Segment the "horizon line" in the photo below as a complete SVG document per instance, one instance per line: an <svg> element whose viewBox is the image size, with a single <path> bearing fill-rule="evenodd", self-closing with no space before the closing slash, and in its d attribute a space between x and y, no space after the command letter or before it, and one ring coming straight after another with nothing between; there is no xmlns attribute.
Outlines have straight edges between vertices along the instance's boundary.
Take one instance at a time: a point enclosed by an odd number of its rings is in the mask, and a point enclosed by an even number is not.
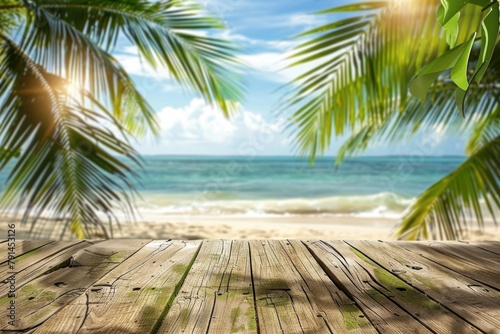
<svg viewBox="0 0 500 334"><path fill-rule="evenodd" d="M215 154L144 154L140 153L140 155L144 157L151 156L157 156L180 157L244 157L284 157L293 158L310 159L306 156L292 155L282 155L278 154L274 155L239 155L223 154L219 155ZM458 157L462 158L467 156L454 154L446 155L448 154L440 155L435 155L413 154L390 154L388 155L364 155L348 157L344 159L361 158L365 158L388 157L410 157L414 156L419 157ZM325 155L316 157L316 159L325 158L338 158L335 156Z"/></svg>

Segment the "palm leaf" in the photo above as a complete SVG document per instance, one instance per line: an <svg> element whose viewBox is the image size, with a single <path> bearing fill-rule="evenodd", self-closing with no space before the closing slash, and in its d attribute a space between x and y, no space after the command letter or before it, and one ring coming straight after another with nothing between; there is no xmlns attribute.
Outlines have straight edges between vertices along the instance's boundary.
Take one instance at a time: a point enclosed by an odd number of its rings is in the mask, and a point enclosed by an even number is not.
<svg viewBox="0 0 500 334"><path fill-rule="evenodd" d="M241 65L237 59L238 49L228 41L199 34L198 30L208 31L224 27L218 20L204 15L201 7L190 1L167 0L154 2L138 0L117 1L107 0L65 0L61 1L39 1L37 19L50 24L42 26L49 28L39 30L46 38L50 38L60 31L61 36L82 35L101 46L106 50L112 49L116 44L118 36L124 35L136 46L143 59L157 70L165 66L171 75L183 85L192 87L209 102L219 107L228 116L235 111L236 103L242 98L242 86L239 74ZM43 39L38 36L34 40L43 46ZM79 33L67 34L66 29L73 29ZM70 41L61 41L62 45L69 45ZM51 28L50 22L54 22L58 27ZM58 54L55 48L52 53ZM71 57L79 56L71 53ZM80 60L74 63L81 64ZM78 73L84 73L81 69Z"/></svg>
<svg viewBox="0 0 500 334"><path fill-rule="evenodd" d="M32 220L32 229L41 215L53 213L58 217L66 218L69 229L79 238L88 237L97 233L107 236L107 232L97 211L112 217L112 209L118 207L128 214L133 214L130 182L128 178L132 176L130 168L114 156L114 154L124 155L138 163L137 157L132 147L101 127L98 123L111 121L102 114L88 109L76 100L67 96L63 79L47 72L26 55L15 43L4 36L1 48L4 60L1 64L0 71L8 72L13 80L11 84L0 82L0 92L3 96L0 115L1 122L0 131L5 137L3 145L14 151L22 149L24 153L16 162L8 179L8 185L1 199L2 206L13 209L25 208L24 221ZM0 162L4 165L12 158L13 153L1 157Z"/></svg>
<svg viewBox="0 0 500 334"><path fill-rule="evenodd" d="M460 230L465 229L472 223L477 223L481 228L484 224L483 210L481 201L483 200L490 214L495 217L494 207L500 208L500 155L500 136L496 136L474 153L454 171L433 185L423 193L411 207L396 233L400 238L413 240L424 238L457 239L461 236Z"/></svg>
<svg viewBox="0 0 500 334"><path fill-rule="evenodd" d="M431 88L426 101L420 101L409 95L408 86L415 75L427 64L447 49L447 41L462 43L468 40L471 33L477 31L481 18L481 9L475 6L466 7L459 20L451 23L460 25L461 29L448 26L448 34L443 34L434 14L441 2L437 0L430 0L421 2L409 2L398 8L393 1L371 2L360 2L323 11L319 15L342 13L339 19L298 36L309 38L300 44L291 58L294 62L292 66L308 65L307 69L292 82L285 108L294 109L290 122L295 128L296 145L299 153L310 157L311 161L319 154L326 152L335 137L349 135L337 153L337 165L348 156L361 153L374 143L383 144L408 141L416 135L429 135L433 129L442 128L444 134L470 135L467 151L476 154L478 148L490 147L489 143L498 135L498 71L500 59L498 46L493 54L492 61L481 83L468 86L468 111L466 120L458 113L455 98L455 85L449 72L442 74ZM443 197L440 205L451 205L464 212L473 207L478 217L481 213L469 192L463 192L463 200L459 202L460 190L455 188L454 196ZM407 234L411 237L431 234L425 231L434 218L430 218L434 209L423 212L424 206L418 206L413 212L422 214L418 221L418 232ZM453 215L440 215L438 227L447 229L440 236L458 236L458 226ZM484 189L498 187L498 178L486 177L475 198L487 197ZM481 57L482 51L473 47L470 56L472 67ZM434 194L438 186L443 194L453 182L444 181L430 191ZM400 234L412 226L405 222ZM493 207L498 202L492 201L489 210L494 213ZM478 160L471 157L470 167ZM485 167L479 165L468 169Z"/></svg>
<svg viewBox="0 0 500 334"><path fill-rule="evenodd" d="M424 65L446 49L446 39L440 35L440 26L433 16L440 1L428 0L423 2L406 4L404 8L394 8L394 1L364 2L330 9L320 14L342 12L346 17L306 32L299 37L311 37L297 47L291 58L294 62L291 66L310 65L306 70L293 81L290 90L287 94L288 102L285 107L294 110L291 121L295 126L295 134L298 153L312 158L327 151L334 137L359 132L368 127L381 128L385 133L389 124L410 109L415 116L419 113L415 110L423 110L421 102L409 96L408 87L411 80ZM461 19L462 28L457 38L458 43L467 40L467 33L476 29L478 24L477 9L472 8ZM445 84L449 78L443 77L434 89L439 90L439 85ZM442 97L441 92L437 92L435 97ZM420 127L419 123L413 123L416 128ZM402 25L410 29L399 29ZM366 145L358 141L362 146L366 148ZM404 129L397 134L404 134Z"/></svg>
<svg viewBox="0 0 500 334"><path fill-rule="evenodd" d="M238 74L237 48L229 42L203 35L199 32L223 27L219 21L203 15L201 8L189 1L97 0L46 0L24 1L5 0L0 7L0 169L11 166L7 187L0 200L0 204L4 209L25 210L24 222L31 221L34 234L38 232L39 218L45 215L64 221L63 233L68 227L77 237L89 237L97 234L106 235L117 220L113 212L120 209L132 219L134 214L134 174L129 163L141 165L137 154L127 140L129 134L139 135L149 131L156 133L156 123L153 110L133 84L132 80L111 54L119 37L124 36L137 47L143 58L156 69L167 68L174 79L194 89L208 101L218 106L227 116L233 112L235 103L241 98L242 87ZM73 82L81 87L70 95L67 88Z"/></svg>

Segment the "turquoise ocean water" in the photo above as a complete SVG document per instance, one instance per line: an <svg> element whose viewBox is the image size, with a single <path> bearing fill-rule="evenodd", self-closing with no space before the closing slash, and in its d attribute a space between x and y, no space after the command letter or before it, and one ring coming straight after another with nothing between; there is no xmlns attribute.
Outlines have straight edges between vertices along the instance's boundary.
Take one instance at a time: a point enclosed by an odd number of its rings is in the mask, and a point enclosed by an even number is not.
<svg viewBox="0 0 500 334"><path fill-rule="evenodd" d="M321 158L312 166L305 160L292 157L225 157L203 156L145 156L145 169L140 171L142 184L138 188L144 200L139 202L142 213L167 214L233 215L256 216L333 215L344 216L398 218L404 212L418 194L458 166L465 159L461 157L393 157L366 157L349 159L337 169L332 158Z"/></svg>
<svg viewBox="0 0 500 334"><path fill-rule="evenodd" d="M136 170L140 176L140 182L135 182L141 197L137 202L141 216L155 215L223 215L246 216L335 216L397 218L401 216L417 195L454 169L463 161L465 157L430 157L412 156L364 157L348 159L337 169L333 158L319 158L312 167L307 160L294 157L228 157L206 156L144 156L144 169ZM6 170L0 173L0 183L5 184Z"/></svg>

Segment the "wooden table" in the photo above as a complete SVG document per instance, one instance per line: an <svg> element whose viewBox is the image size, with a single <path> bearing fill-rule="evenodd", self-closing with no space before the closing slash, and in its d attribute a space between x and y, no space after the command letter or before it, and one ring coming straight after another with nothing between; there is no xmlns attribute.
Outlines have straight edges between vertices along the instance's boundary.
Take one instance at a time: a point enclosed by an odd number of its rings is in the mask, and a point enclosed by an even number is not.
<svg viewBox="0 0 500 334"><path fill-rule="evenodd" d="M421 243L366 241L310 241L288 240L248 241L222 240L184 241L116 239L112 240L66 241L16 241L15 277L16 295L14 299L7 297L11 281L6 281L11 274L4 254L8 252L7 241L0 242L0 272L3 281L0 286L0 331L14 330L35 333L305 333L500 333L500 242L427 242ZM15 301L16 327L8 324L8 308L11 300Z"/></svg>

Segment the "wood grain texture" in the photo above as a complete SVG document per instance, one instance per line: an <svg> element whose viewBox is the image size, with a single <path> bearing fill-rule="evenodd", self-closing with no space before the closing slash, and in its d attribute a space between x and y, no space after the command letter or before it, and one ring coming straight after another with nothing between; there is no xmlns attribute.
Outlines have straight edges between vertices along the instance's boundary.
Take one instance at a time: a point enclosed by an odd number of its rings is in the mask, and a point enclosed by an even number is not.
<svg viewBox="0 0 500 334"><path fill-rule="evenodd" d="M372 333L376 331L352 301L333 284L302 243L295 241L251 241L252 264L257 304L259 326L261 333L331 333L342 332L363 333Z"/></svg>
<svg viewBox="0 0 500 334"><path fill-rule="evenodd" d="M490 252L496 254L500 255L500 242L498 241L469 241L463 242L463 241L459 243L462 244L466 244L474 246Z"/></svg>
<svg viewBox="0 0 500 334"><path fill-rule="evenodd" d="M302 288L307 295L311 305L318 317L321 316L325 321L332 332L337 333L347 332L352 333L376 333L376 330L366 318L366 317L356 305L354 301L349 298L328 276L301 241L297 240L279 241L287 254L291 264L302 280Z"/></svg>
<svg viewBox="0 0 500 334"><path fill-rule="evenodd" d="M25 254L43 246L53 242L48 240L16 240L14 249L15 253L15 257L18 258ZM3 240L6 242L0 243L0 252L1 256L0 261L0 266L2 265L7 262L7 256L9 247L9 243L7 240ZM0 268L0 273L3 269L1 266Z"/></svg>
<svg viewBox="0 0 500 334"><path fill-rule="evenodd" d="M321 242L310 242L306 244L330 277L358 306L367 316L375 327L382 333L432 333L432 331L419 321L417 317L400 304L404 301L397 288L404 289L411 292L413 296L417 298L429 308L438 307L438 305L420 295L405 283L398 279L393 279L393 275L352 250L349 246L342 241Z"/></svg>
<svg viewBox="0 0 500 334"><path fill-rule="evenodd" d="M180 292L174 300L171 307L160 328L158 333L257 333L255 317L251 279L249 252L247 242L241 241L208 240L203 242L201 249L182 287Z"/></svg>
<svg viewBox="0 0 500 334"><path fill-rule="evenodd" d="M439 245L435 243L415 243L395 242L395 244L416 254L415 257L420 256L428 260L435 262L467 277L499 291L500 291L500 269L498 264L493 264L487 261L484 262L480 259L473 261L469 260L466 258L445 252L442 247L435 247ZM463 247L472 247L474 246L463 245ZM474 250L470 250L470 254L472 255ZM490 256L495 254L489 253Z"/></svg>
<svg viewBox="0 0 500 334"><path fill-rule="evenodd" d="M149 243L136 253L91 286L87 291L89 308L78 333L149 333L160 323L160 319L177 290L188 271L190 263L194 258L201 242L195 241L165 241L157 240Z"/></svg>
<svg viewBox="0 0 500 334"><path fill-rule="evenodd" d="M22 255L16 259L15 270L15 277L17 290L23 287L26 283L51 271L61 266L68 266L72 256L80 250L81 250L101 241L64 241L62 242L54 242L32 250ZM6 265L0 273L2 280L0 284L0 298L6 295L8 290L8 286L5 282L6 277L11 276Z"/></svg>
<svg viewBox="0 0 500 334"><path fill-rule="evenodd" d="M119 240L108 240L94 245L84 242L78 244L86 243L90 246L73 253L72 260L67 267L59 268L30 281L17 291L15 300L16 304L16 314L18 321L16 329L25 330L39 326L86 291L89 286L116 266L124 259L136 251L145 244L145 241L135 240L128 240L126 244ZM124 256L115 260L111 259L118 247ZM6 318L6 311L3 307L0 311L0 319ZM10 329L7 325L2 323L0 329Z"/></svg>
<svg viewBox="0 0 500 334"><path fill-rule="evenodd" d="M262 241L209 240L201 241L140 240L121 240L115 239L65 242L19 241L16 246L21 249L16 264L16 327L7 324L7 304L12 299L0 294L0 332L11 331L40 334L73 333L210 333L216 334L235 333L263 334L288 333L314 334L321 333L500 333L500 242L412 242L266 240ZM0 286L5 294L9 286L3 281Z"/></svg>
<svg viewBox="0 0 500 334"><path fill-rule="evenodd" d="M480 284L462 275L423 258L419 258L413 253L401 248L394 244L387 242L349 241L347 243L361 253L368 257L388 272L392 273L409 285L425 294L424 298L438 303L439 307L428 309L411 303L418 304L418 300L411 295L407 296L408 302L403 304L409 311L412 307L417 313L420 320L430 328L439 333L480 333L482 328L493 332L500 324L493 313L498 313L498 309L492 312L496 308L492 300L496 299L500 300L500 293L495 291L486 292L480 288ZM403 296L409 292L404 290L399 293Z"/></svg>

